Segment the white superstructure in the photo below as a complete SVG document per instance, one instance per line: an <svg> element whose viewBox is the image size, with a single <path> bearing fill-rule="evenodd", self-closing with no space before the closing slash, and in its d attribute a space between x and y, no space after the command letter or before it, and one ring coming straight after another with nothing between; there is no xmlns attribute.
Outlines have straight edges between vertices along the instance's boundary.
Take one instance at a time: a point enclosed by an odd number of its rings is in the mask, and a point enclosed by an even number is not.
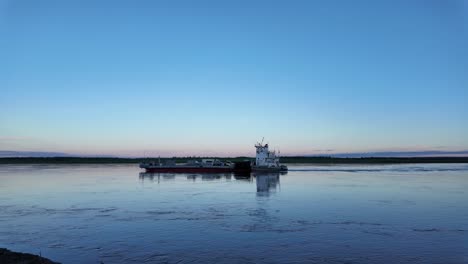
<svg viewBox="0 0 468 264"><path fill-rule="evenodd" d="M256 149L256 157L255 166L260 167L274 168L278 168L280 167L279 158L276 154L276 151L269 151L269 147L268 144L263 145L262 143L258 143L255 145Z"/></svg>

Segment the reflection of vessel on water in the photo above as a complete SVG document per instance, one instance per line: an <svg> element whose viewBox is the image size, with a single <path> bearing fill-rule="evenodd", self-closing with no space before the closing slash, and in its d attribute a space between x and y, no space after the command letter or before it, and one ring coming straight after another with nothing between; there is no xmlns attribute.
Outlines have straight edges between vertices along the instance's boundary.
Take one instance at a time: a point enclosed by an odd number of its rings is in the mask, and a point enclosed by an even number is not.
<svg viewBox="0 0 468 264"><path fill-rule="evenodd" d="M280 174L278 173L254 173L256 179L257 191L258 192L266 192L275 191L279 183L280 178Z"/></svg>
<svg viewBox="0 0 468 264"><path fill-rule="evenodd" d="M202 181L209 181L225 178L225 176L221 174L203 174L201 175L200 176Z"/></svg>
<svg viewBox="0 0 468 264"><path fill-rule="evenodd" d="M235 179L250 179L252 177L251 172L250 166L250 162L248 162L248 167L247 166L243 166L244 169L240 170L233 172ZM247 169L244 168L249 168Z"/></svg>
<svg viewBox="0 0 468 264"><path fill-rule="evenodd" d="M257 191L261 196L261 192L262 193L266 194L270 192L275 191L279 185L280 179L280 175L283 175L285 173L275 172L252 172L254 173L242 174L233 174L229 173L215 174L187 174L185 178L189 181L195 181L199 180L206 181L220 180L222 179L231 180L233 175L236 181L244 182L248 182L252 183L254 178L256 183ZM175 179L179 175L182 177L184 175L178 174L170 173L144 173L139 173L139 178L143 181L147 180L160 182L161 180L166 181L170 180L171 181Z"/></svg>
<svg viewBox="0 0 468 264"><path fill-rule="evenodd" d="M252 181L253 177L252 178L251 173L234 173L234 178L238 181L248 181L248 182Z"/></svg>
<svg viewBox="0 0 468 264"><path fill-rule="evenodd" d="M200 179L203 181L208 181L220 179L225 179L229 180L233 177L231 173L200 173L198 174L187 174L186 177L188 180L192 180L195 181L196 179ZM177 175L182 175L184 174L172 173L156 173L140 172L138 177L142 180L146 180L147 179L153 181L156 179L160 182L160 179L167 180L171 180L175 179Z"/></svg>
<svg viewBox="0 0 468 264"><path fill-rule="evenodd" d="M175 174L171 173L152 173L140 172L139 174L139 178L142 180L148 179L152 181L154 181L156 178L158 181L162 178L164 180L174 180L176 176Z"/></svg>

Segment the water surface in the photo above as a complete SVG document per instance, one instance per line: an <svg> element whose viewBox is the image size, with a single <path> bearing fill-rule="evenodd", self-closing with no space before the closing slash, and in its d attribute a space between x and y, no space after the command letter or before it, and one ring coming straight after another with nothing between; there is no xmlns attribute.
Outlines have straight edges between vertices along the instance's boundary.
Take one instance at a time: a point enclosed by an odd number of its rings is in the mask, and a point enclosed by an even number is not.
<svg viewBox="0 0 468 264"><path fill-rule="evenodd" d="M310 166L292 165L289 172L283 175L257 175L250 177L239 177L229 174L144 174L134 165L0 165L0 247L37 254L65 263L202 263L211 262L234 263L390 263L468 263L468 164L441 164L429 165L413 164L409 165Z"/></svg>

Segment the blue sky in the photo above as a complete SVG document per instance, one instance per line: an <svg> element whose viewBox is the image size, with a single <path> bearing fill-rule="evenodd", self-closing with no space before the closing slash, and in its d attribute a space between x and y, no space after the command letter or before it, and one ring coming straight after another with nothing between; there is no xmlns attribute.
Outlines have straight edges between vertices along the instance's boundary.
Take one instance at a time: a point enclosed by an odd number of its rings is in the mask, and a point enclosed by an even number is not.
<svg viewBox="0 0 468 264"><path fill-rule="evenodd" d="M253 144L263 137L286 155L377 151L466 150L468 146L468 4L464 1L114 1L16 1L0 1L0 90L0 150L29 151L52 151L91 155L253 155Z"/></svg>

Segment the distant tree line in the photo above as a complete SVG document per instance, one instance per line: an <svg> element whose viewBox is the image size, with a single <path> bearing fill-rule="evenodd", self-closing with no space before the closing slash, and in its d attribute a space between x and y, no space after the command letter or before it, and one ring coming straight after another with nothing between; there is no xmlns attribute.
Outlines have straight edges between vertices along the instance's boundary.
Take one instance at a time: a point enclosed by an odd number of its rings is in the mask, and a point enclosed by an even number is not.
<svg viewBox="0 0 468 264"><path fill-rule="evenodd" d="M283 163L323 164L391 164L414 163L468 163L468 157L374 157L352 158L342 158L322 156L311 157L301 156L284 156L279 160ZM105 157L8 157L4 158L0 158L0 164L120 164L128 164L153 161L158 161L159 158L127 158ZM254 157L173 157L171 158L160 158L162 163L167 160L175 160L176 163L184 163L189 160L198 159L204 159L215 158L224 161L230 161L234 162L239 161L254 160Z"/></svg>

